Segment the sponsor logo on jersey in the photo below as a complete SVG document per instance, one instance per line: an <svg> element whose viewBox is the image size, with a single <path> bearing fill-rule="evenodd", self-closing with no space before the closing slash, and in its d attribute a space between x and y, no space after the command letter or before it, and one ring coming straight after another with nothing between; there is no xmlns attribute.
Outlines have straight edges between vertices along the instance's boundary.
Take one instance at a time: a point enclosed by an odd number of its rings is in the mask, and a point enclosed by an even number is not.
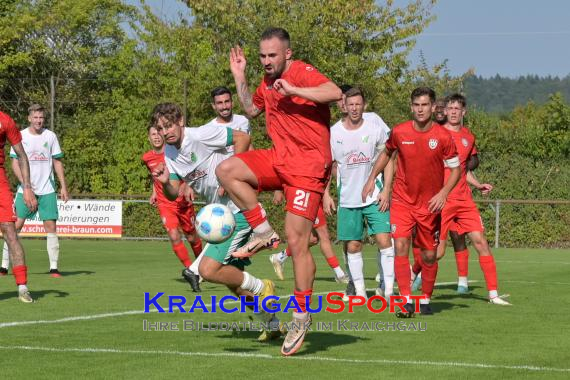
<svg viewBox="0 0 570 380"><path fill-rule="evenodd" d="M203 177L207 176L207 172L203 170L194 170L186 175L185 178L185 179L187 182L191 182Z"/></svg>
<svg viewBox="0 0 570 380"><path fill-rule="evenodd" d="M32 153L28 155L29 161L39 161L44 162L49 160L43 153L39 152L32 152Z"/></svg>
<svg viewBox="0 0 570 380"><path fill-rule="evenodd" d="M371 158L366 156L363 152L358 152L360 153L354 153L350 154L347 158L347 165L357 165L369 163L371 160Z"/></svg>
<svg viewBox="0 0 570 380"><path fill-rule="evenodd" d="M364 143L368 143L369 138L368 134L367 136L362 136L362 142Z"/></svg>
<svg viewBox="0 0 570 380"><path fill-rule="evenodd" d="M463 146L466 147L468 146L468 142L466 138L462 138L461 141Z"/></svg>
<svg viewBox="0 0 570 380"><path fill-rule="evenodd" d="M310 66L306 66L306 70L309 71L313 71L314 69L314 67Z"/></svg>
<svg viewBox="0 0 570 380"><path fill-rule="evenodd" d="M413 141L402 141L402 145L412 145L416 142Z"/></svg>
<svg viewBox="0 0 570 380"><path fill-rule="evenodd" d="M436 148L438 144L438 140L436 139L430 139L428 143L429 148L433 150L434 149Z"/></svg>

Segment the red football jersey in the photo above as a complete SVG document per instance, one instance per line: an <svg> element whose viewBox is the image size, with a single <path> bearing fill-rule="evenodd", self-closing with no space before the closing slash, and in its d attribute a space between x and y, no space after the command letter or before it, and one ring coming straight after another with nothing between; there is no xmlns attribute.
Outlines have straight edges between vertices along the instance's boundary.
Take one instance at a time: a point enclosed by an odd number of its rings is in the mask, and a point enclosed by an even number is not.
<svg viewBox="0 0 570 380"><path fill-rule="evenodd" d="M464 200L471 199L472 195L470 187L468 185L466 177L467 169L467 163L472 155L476 154L477 152L475 145L475 137L466 127L462 126L459 131L453 131L448 129L455 144L457 150L461 168L461 175L457 184L453 189L448 196L448 199ZM449 177L450 171L446 166L445 171L445 181Z"/></svg>
<svg viewBox="0 0 570 380"><path fill-rule="evenodd" d="M12 146L20 143L22 139L21 134L14 121L10 116L4 113L0 112L0 168L3 168L5 160L4 147L8 140Z"/></svg>
<svg viewBox="0 0 570 380"><path fill-rule="evenodd" d="M330 112L328 104L322 104L294 96L283 96L272 88L275 80L265 76L255 93L253 97L253 102L258 109L265 111L266 123L268 133L273 142L273 149L276 170L290 174L321 178L325 178L331 163L330 136L329 126L330 122ZM289 69L280 77L295 87L315 87L330 81L329 79L312 66L301 61L293 61Z"/></svg>
<svg viewBox="0 0 570 380"><path fill-rule="evenodd" d="M180 208L188 206L188 202L184 198L183 196L179 196L175 201L171 201L164 195L163 190L163 184L154 178L153 179L153 183L154 189L157 195L157 203L158 207L171 207ZM143 154L142 159L147 167L151 174L153 169L160 163L164 163L165 158L164 153L157 153L153 150L150 150Z"/></svg>
<svg viewBox="0 0 570 380"><path fill-rule="evenodd" d="M427 208L429 200L440 191L444 184L444 161L457 156L457 151L449 133L445 128L435 122L428 131L420 132L414 129L412 121L408 121L393 128L389 139L386 144L386 148L389 153L397 150L397 167L393 192L393 197L415 207Z"/></svg>

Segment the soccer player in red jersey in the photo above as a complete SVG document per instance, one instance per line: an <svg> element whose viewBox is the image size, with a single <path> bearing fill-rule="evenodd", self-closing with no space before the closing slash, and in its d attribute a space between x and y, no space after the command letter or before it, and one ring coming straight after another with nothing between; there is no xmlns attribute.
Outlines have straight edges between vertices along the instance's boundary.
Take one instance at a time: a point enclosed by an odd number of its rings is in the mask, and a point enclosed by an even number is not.
<svg viewBox="0 0 570 380"><path fill-rule="evenodd" d="M489 191L493 187L488 184L481 184L472 177L468 178L467 164L471 157L477 153L475 145L475 136L461 123L466 111L466 98L460 94L454 94L447 97L446 109L447 121L444 126L450 133L458 152L461 169L461 175L456 187L448 194L448 200L441 213L442 218L441 225L441 240L438 250L438 257L442 257L445 252L446 239L448 231L454 230L458 235L467 234L472 242L479 255L479 263L484 275L488 290L490 303L500 305L511 305L507 301L499 297L495 262L484 233L484 228L480 214L474 201L468 183L473 183L480 191ZM469 254L467 249L455 253L456 257L459 277L458 290L463 287L467 293L467 271ZM446 167L445 178L450 177L450 171Z"/></svg>
<svg viewBox="0 0 570 380"><path fill-rule="evenodd" d="M265 212L257 199L257 191L284 190L286 200L285 231L293 259L295 275L295 295L300 309L293 313L294 326L300 327L289 330L281 351L284 356L294 354L301 346L311 319L306 310L306 302L310 302L315 272L315 264L308 248L312 226L327 182L330 175L331 158L329 125L330 121L329 103L341 98L341 90L313 66L293 59L288 32L281 28L269 28L263 32L259 47L259 58L266 74L252 97L245 74L246 64L245 55L240 47L231 49L230 67L235 80L239 98L247 117L254 118L265 112L267 131L274 145L269 150L255 150L239 154L224 161L215 170L221 183L253 229L254 235L251 241L233 254L237 257L247 257L262 249L276 246L280 239L267 220Z"/></svg>
<svg viewBox="0 0 570 380"><path fill-rule="evenodd" d="M195 216L195 212L191 199L186 199L184 192L186 185L182 185L180 194L174 202L167 199L163 192L162 185L158 180L153 177L153 191L149 201L151 205L157 207L160 217L169 237L174 252L184 267L182 274L185 279L189 282L194 292L199 292L199 277L188 269L192 263L189 257L188 251L182 239L181 229L190 244L195 257L199 256L202 250L202 243L198 236L194 226ZM153 125L148 128L148 138L151 145L152 149L143 154L142 159L148 170L152 175L152 172L159 163L164 163L164 141L163 137Z"/></svg>
<svg viewBox="0 0 570 380"><path fill-rule="evenodd" d="M4 239L8 246L10 254L10 259L12 263L12 269L18 289L19 300L25 303L32 303L33 300L27 287L27 267L25 263L25 253L17 235L15 225L16 217L14 213L13 197L4 167L5 158L4 151L4 147L7 141L11 144L17 156L22 178L21 185L23 188L23 197L26 205L31 212L37 210L37 201L31 187L29 161L22 144L22 136L13 119L5 113L0 112L0 229Z"/></svg>
<svg viewBox="0 0 570 380"><path fill-rule="evenodd" d="M378 158L362 191L363 201L373 191L376 178L391 158L397 154L397 166L390 209L390 221L392 225L392 235L395 241L395 274L401 296L406 299L405 310L397 313L397 317L408 318L413 316L415 309L410 299L411 291L411 278L409 256L409 250L413 229L416 229L415 243L422 249L423 271L423 280L422 289L424 297L420 301L420 313L433 314L429 304L437 273L436 249L439 243L440 212L445 204L447 196L459 179L460 171L456 148L448 131L440 125L432 122L431 117L435 107L435 91L426 87L418 87L411 93L411 108L413 119L394 127L384 150ZM444 165L451 169L449 177L444 182Z"/></svg>

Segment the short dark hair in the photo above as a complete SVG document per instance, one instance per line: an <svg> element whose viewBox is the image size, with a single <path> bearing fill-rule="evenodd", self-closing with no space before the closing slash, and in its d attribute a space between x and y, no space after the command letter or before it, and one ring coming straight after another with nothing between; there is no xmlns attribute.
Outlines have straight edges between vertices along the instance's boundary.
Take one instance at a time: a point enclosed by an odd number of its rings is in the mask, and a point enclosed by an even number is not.
<svg viewBox="0 0 570 380"><path fill-rule="evenodd" d="M279 27L270 27L266 29L265 29L262 34L261 36L261 40L268 40L274 38L278 38L281 42L286 42L287 46L290 46L290 36L288 32L284 29Z"/></svg>
<svg viewBox="0 0 570 380"><path fill-rule="evenodd" d="M419 87L415 89L414 89L411 94L411 99L412 103L416 98L423 96L429 96L431 102L435 104L436 95L435 91L432 89L428 87Z"/></svg>
<svg viewBox="0 0 570 380"><path fill-rule="evenodd" d="M462 96L464 95L458 93L454 93L454 94L449 95L445 100L446 105L450 103L457 102L464 108L465 108L467 104L465 96Z"/></svg>
<svg viewBox="0 0 570 380"><path fill-rule="evenodd" d="M366 102L366 100L364 94L362 90L356 87L352 87L344 93L346 99L351 98L349 97L361 96L364 102Z"/></svg>
<svg viewBox="0 0 570 380"><path fill-rule="evenodd" d="M348 93L346 92L353 88L354 87L348 84L343 84L338 87L340 88L342 93L344 94Z"/></svg>
<svg viewBox="0 0 570 380"><path fill-rule="evenodd" d="M157 128L159 120L163 117L167 119L170 123L177 123L183 118L183 114L181 108L177 104L173 103L160 103L155 106L152 112L150 120L149 129L153 127Z"/></svg>
<svg viewBox="0 0 570 380"><path fill-rule="evenodd" d="M40 112L45 113L45 108L41 105L37 103L33 103L28 109L28 111L30 115L34 112Z"/></svg>
<svg viewBox="0 0 570 380"><path fill-rule="evenodd" d="M216 96L219 96L225 94L229 94L231 98L231 92L227 87L223 86L218 86L211 91L211 97L213 102Z"/></svg>

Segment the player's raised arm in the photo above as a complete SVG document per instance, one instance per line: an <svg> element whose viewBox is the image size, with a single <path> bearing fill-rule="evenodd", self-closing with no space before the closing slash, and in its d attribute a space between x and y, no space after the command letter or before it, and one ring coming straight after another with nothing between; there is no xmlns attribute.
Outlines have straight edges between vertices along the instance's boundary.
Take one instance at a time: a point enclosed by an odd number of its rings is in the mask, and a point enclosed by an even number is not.
<svg viewBox="0 0 570 380"><path fill-rule="evenodd" d="M179 196L180 179L174 178L177 175L171 175L168 169L164 163L158 163L152 172L153 177L163 184L163 192L167 199L174 201Z"/></svg>
<svg viewBox="0 0 570 380"><path fill-rule="evenodd" d="M245 70L247 62L243 51L241 47L237 46L230 49L230 68L236 84L236 88L239 100L242 107L248 118L254 118L263 112L254 105L252 95L249 89L245 73Z"/></svg>
<svg viewBox="0 0 570 380"><path fill-rule="evenodd" d="M315 87L297 87L290 84L285 79L277 79L274 84L274 88L283 95L288 96L297 96L318 103L326 104L340 100L342 96L342 92L338 86L332 82L327 82Z"/></svg>

